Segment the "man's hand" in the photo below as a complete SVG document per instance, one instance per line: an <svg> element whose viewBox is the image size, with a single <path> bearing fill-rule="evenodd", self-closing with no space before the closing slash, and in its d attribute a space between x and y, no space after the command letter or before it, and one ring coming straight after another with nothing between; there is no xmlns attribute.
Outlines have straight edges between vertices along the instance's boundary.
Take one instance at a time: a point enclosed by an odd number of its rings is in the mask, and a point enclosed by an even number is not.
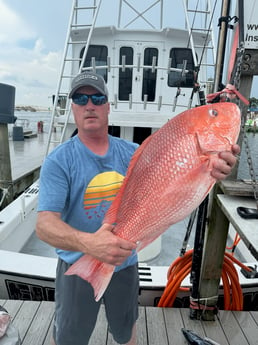
<svg viewBox="0 0 258 345"><path fill-rule="evenodd" d="M134 243L123 239L113 234L112 231L114 228L114 226L109 224L103 224L99 230L93 234L92 233L93 240L91 241L91 245L87 253L93 256L99 260L116 266L121 265L125 261L127 257L131 255L133 249L136 249L137 245Z"/></svg>
<svg viewBox="0 0 258 345"><path fill-rule="evenodd" d="M236 157L240 152L240 147L237 145L232 145L231 153L230 151L225 151L220 153L219 156L220 159L215 163L211 172L211 174L214 178L218 180L222 180L224 179L231 173L232 169L236 163L237 159L237 157Z"/></svg>

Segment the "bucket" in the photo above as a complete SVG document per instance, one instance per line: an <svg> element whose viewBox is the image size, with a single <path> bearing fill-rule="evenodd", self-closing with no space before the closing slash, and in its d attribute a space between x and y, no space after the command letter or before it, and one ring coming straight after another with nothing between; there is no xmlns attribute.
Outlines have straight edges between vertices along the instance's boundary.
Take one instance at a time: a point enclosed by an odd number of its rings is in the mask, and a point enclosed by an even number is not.
<svg viewBox="0 0 258 345"><path fill-rule="evenodd" d="M23 127L19 126L14 126L13 129L13 141L24 141L24 138Z"/></svg>

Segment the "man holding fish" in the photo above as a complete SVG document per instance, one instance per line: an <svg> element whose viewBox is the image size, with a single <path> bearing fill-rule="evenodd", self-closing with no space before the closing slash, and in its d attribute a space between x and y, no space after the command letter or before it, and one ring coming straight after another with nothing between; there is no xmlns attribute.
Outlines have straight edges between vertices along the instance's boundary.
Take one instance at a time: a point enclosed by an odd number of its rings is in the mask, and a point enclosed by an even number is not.
<svg viewBox="0 0 258 345"><path fill-rule="evenodd" d="M136 322L138 315L138 277L136 252L138 241L125 239L116 234L114 222L105 222L104 218L113 200L115 206L118 201L115 197L120 189L131 159L138 145L119 138L108 135L108 116L110 109L108 98L108 91L104 80L100 75L90 72L82 72L73 79L69 96L72 100L72 110L79 133L55 149L48 155L41 169L37 228L36 229L39 238L57 249L58 261L55 298L56 308L53 336L55 345L87 345L94 329L101 301L105 304L106 314L110 331L118 344L136 345ZM221 180L228 176L236 162L236 156L240 150L238 145L230 145L231 150L220 152L209 173L213 180ZM87 259L87 267L79 266L80 275L76 272L65 274L81 257ZM81 278L85 270L90 271L91 279L87 281ZM110 219L115 219L117 212L113 205Z"/></svg>

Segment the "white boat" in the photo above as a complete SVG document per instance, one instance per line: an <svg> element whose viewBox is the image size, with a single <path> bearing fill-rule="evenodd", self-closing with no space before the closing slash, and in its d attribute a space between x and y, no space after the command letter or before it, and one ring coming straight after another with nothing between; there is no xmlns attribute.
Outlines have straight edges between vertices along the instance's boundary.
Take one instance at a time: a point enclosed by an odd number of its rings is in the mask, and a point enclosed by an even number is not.
<svg viewBox="0 0 258 345"><path fill-rule="evenodd" d="M171 118L186 109L202 104L206 94L212 91L214 62L216 54L212 26L208 26L213 10L210 6L210 1L203 1L200 8L189 8L188 1L182 1L186 28L163 27L162 19L169 1L155 1L149 9L156 6L156 17L161 19L155 28L147 17L148 6L140 11L135 3L130 5L136 14L129 22L124 19L123 8L125 1L121 0L118 9L118 25L96 26L96 20L101 14L102 6L105 1L97 1L95 7L84 5L79 1L73 2L62 64L55 98L47 148L46 153L55 145L69 138L75 129L73 118L70 114L70 104L67 98L70 82L81 68L95 70L104 76L109 90L109 99L111 106L109 132L115 135L140 143L149 135L154 132ZM55 269L57 258L33 254L25 254L20 251L34 234L39 186L37 181L18 198L0 212L0 298L54 300ZM158 240L140 254L140 266L141 288L139 299L141 304L155 305L163 291L167 281L166 277L168 266L150 266L143 263L158 255L161 249L161 239ZM258 285L258 276L248 280L239 272L240 279L248 294L252 294ZM243 247L244 261L254 267L255 261ZM136 23L139 19L147 23L147 28L130 27L131 23ZM196 16L200 16L196 27L189 25ZM190 286L189 278L185 278L183 285ZM145 2L141 1L141 9ZM120 23L126 23L124 28ZM181 1L174 1L180 5ZM60 131L55 130L60 127Z"/></svg>

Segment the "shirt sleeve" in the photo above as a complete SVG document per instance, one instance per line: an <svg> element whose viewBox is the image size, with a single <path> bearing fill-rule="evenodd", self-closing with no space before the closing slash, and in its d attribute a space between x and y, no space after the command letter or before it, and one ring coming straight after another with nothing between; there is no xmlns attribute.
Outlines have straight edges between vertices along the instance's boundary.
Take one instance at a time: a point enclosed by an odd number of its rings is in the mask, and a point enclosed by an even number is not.
<svg viewBox="0 0 258 345"><path fill-rule="evenodd" d="M69 180L66 172L63 165L56 159L52 159L47 157L41 169L40 176L39 198L38 207L38 211L46 211L61 212L64 210L67 200L68 196L69 184Z"/></svg>

